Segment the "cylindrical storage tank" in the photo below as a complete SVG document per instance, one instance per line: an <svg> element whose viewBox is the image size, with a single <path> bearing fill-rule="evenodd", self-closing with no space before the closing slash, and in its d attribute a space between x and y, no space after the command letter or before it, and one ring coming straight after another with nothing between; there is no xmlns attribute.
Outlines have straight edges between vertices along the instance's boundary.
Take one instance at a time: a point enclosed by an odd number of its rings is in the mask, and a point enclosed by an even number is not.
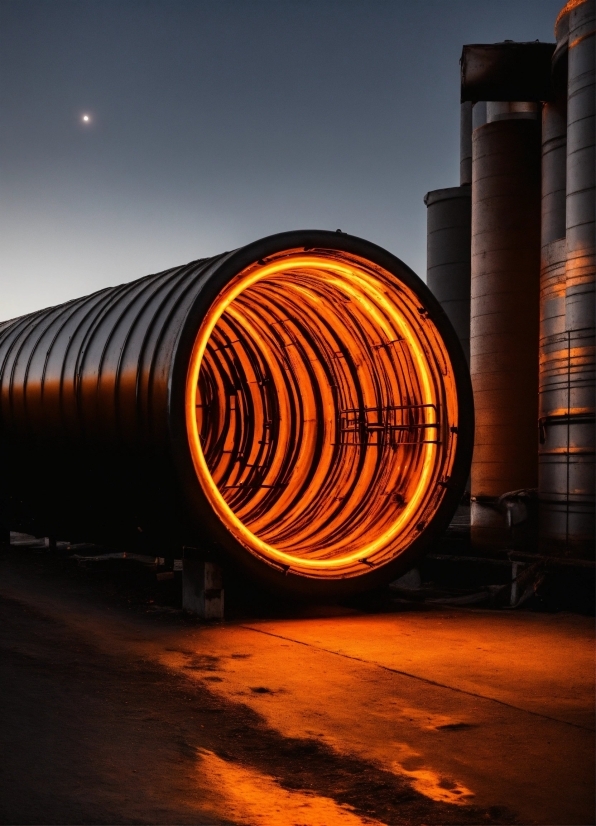
<svg viewBox="0 0 596 826"><path fill-rule="evenodd" d="M509 530L498 506L498 497L509 491L537 488L538 345L540 252L540 124L535 118L519 117L519 109L509 105L516 116L513 120L500 111L499 118L475 129L473 137L471 309L470 365L476 412L476 437L471 477L471 539L478 552L507 547L510 540Z"/></svg>
<svg viewBox="0 0 596 826"><path fill-rule="evenodd" d="M596 152L595 129L596 92L595 83L595 0L569 3L567 133L566 262L566 328L569 339L569 407L567 413L568 441L567 471L568 485L567 554L574 556L594 556L596 527L595 520L595 284L596 259L595 255L596 233L595 215L596 205L595 174Z"/></svg>
<svg viewBox="0 0 596 826"><path fill-rule="evenodd" d="M427 285L441 304L456 331L468 362L469 362L470 306L471 208L471 189L468 185L431 191L425 196L424 201L427 207Z"/></svg>
<svg viewBox="0 0 596 826"><path fill-rule="evenodd" d="M473 440L473 406L467 366L459 341L440 305L419 278L394 256L370 243L348 235L319 231L296 231L266 238L230 253L195 262L5 323L0 330L0 445L3 482L12 501L11 525L66 539L96 539L162 550L188 544L244 571L271 589L312 597L336 597L378 585L405 571L448 525L466 485Z"/></svg>
<svg viewBox="0 0 596 826"><path fill-rule="evenodd" d="M561 411L566 411L568 404L568 339L565 326L566 262L565 220L566 208L566 94L564 99L545 103L542 112L542 187L539 376L539 534L540 551L549 554L560 551L564 546L567 521L567 475L560 472L562 455L565 451L566 427L561 427Z"/></svg>

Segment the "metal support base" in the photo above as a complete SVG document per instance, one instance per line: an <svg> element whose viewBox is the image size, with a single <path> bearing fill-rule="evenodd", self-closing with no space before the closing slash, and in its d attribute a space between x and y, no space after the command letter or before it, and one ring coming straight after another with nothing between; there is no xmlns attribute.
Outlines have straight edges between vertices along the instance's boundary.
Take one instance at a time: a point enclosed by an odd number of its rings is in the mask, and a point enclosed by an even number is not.
<svg viewBox="0 0 596 826"><path fill-rule="evenodd" d="M183 610L187 613L209 620L221 620L224 616L224 597L222 569L214 563L186 557L183 561L182 588L182 596Z"/></svg>

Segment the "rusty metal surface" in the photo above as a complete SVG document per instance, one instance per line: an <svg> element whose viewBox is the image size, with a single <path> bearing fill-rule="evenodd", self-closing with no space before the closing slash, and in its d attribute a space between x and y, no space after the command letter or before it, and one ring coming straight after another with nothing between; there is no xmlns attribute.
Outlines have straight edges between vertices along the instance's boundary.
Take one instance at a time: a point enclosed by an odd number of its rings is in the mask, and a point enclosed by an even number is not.
<svg viewBox="0 0 596 826"><path fill-rule="evenodd" d="M412 289L442 335L453 362L460 403L460 431L454 472L435 520L423 527L407 553L420 554L446 526L456 508L467 479L473 438L473 407L467 367L457 337L440 306L423 283L398 259L372 244L345 234L316 231L299 231L272 236L235 251L178 267L4 323L0 328L0 450L2 465L3 522L12 528L72 541L79 539L116 543L138 552L194 546L240 566L263 584L309 594L339 592L346 583L320 583L320 588L258 562L224 528L201 491L191 459L184 415L184 395L190 356L201 321L224 286L242 269L265 257L293 247L316 248L359 255L394 274L396 281ZM367 570L358 583L352 582L348 588L365 587L395 575L387 569Z"/></svg>
<svg viewBox="0 0 596 826"><path fill-rule="evenodd" d="M553 95L551 71L551 60L556 44L539 42L517 43L508 41L501 43L464 45L461 58L461 101L539 101L550 100Z"/></svg>

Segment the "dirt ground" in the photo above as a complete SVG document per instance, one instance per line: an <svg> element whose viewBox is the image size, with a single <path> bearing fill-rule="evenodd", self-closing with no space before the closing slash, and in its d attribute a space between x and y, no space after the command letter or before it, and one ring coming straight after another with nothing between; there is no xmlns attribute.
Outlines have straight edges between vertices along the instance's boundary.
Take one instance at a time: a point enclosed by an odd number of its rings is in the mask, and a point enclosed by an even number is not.
<svg viewBox="0 0 596 826"><path fill-rule="evenodd" d="M173 581L155 587L155 574L124 566L81 568L62 555L0 547L0 642L3 666L0 670L0 822L9 824L244 824L254 826L376 826L380 824L590 824L594 822L594 619L566 614L422 609L378 614L345 609L300 616L238 616L220 625L205 625L185 619L173 605Z"/></svg>

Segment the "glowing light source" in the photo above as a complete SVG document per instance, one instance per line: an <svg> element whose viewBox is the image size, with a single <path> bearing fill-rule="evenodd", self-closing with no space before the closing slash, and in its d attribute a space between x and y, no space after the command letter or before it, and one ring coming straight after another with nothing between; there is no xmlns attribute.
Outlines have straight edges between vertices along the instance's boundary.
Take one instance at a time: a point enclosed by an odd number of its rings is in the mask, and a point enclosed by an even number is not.
<svg viewBox="0 0 596 826"><path fill-rule="evenodd" d="M88 123L90 122L90 116L86 114L82 116L82 118L83 122Z"/></svg>
<svg viewBox="0 0 596 826"><path fill-rule="evenodd" d="M186 390L186 423L190 449L200 485L220 519L243 546L268 563L311 577L347 577L392 560L409 546L439 507L454 458L458 414L455 382L445 344L414 293L392 275L372 263L343 252L290 250L256 263L232 279L212 305L198 332L188 370Z"/></svg>

